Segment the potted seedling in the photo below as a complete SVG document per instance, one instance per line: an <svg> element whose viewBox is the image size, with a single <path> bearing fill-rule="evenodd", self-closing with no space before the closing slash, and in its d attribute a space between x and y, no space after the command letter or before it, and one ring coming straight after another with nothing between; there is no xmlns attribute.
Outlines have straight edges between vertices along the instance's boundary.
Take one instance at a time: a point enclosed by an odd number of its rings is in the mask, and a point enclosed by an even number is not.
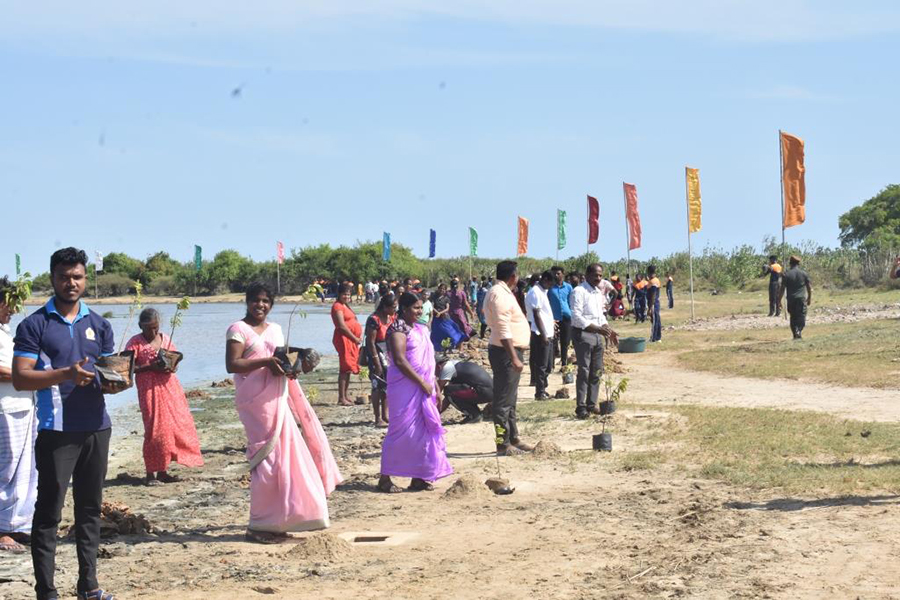
<svg viewBox="0 0 900 600"><path fill-rule="evenodd" d="M566 364L561 368L562 378L563 384L571 384L575 382L575 366L571 364Z"/></svg>
<svg viewBox="0 0 900 600"><path fill-rule="evenodd" d="M109 394L115 394L131 387L134 382L134 351L130 350L123 351L128 330L136 312L141 309L143 297L142 292L142 285L140 281L134 281L135 293L130 307L128 319L121 338L117 353L113 355L101 357L95 362L95 369L98 374L102 391Z"/></svg>
<svg viewBox="0 0 900 600"><path fill-rule="evenodd" d="M606 401L600 402L600 407L601 415L612 415L616 410L617 406L617 402L627 389L628 383L628 378L622 378L618 383L614 383L610 375L605 375L603 381L606 397Z"/></svg>
<svg viewBox="0 0 900 600"><path fill-rule="evenodd" d="M320 358L319 354L314 349L308 348L301 348L290 346L290 337L293 317L301 303L296 303L289 316L288 328L284 346L277 347L274 352L274 356L280 360L281 366L286 375L295 376L301 373L309 373L318 365ZM300 311L298 314L303 318L307 317L306 311Z"/></svg>
<svg viewBox="0 0 900 600"><path fill-rule="evenodd" d="M190 308L191 300L189 296L185 296L177 303L175 312L169 323L172 328L166 348L160 348L158 352L158 361L169 371L173 373L177 371L177 367L183 358L183 353L172 350L172 341L176 328L182 324L182 313Z"/></svg>

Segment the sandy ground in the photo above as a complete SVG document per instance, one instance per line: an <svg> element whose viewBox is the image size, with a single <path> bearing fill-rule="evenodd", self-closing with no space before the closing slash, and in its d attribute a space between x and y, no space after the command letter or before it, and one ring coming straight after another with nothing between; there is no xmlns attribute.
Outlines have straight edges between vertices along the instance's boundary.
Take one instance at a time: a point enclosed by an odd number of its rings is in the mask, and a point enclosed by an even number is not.
<svg viewBox="0 0 900 600"><path fill-rule="evenodd" d="M838 306L831 306L819 307L814 304L810 306L806 324L811 325L839 323L855 323L863 320L897 318L900 314L900 303L893 304ZM762 329L783 328L787 326L788 315L785 311L781 317L771 317L761 314L737 314L724 318L698 318L691 322L669 328L674 330L697 331L728 331L752 329Z"/></svg>
<svg viewBox="0 0 900 600"><path fill-rule="evenodd" d="M434 493L376 494L381 431L371 427L367 407L338 408L324 387L317 406L346 480L330 499L332 526L325 534L296 536L289 545L259 546L242 541L248 510L247 470L241 429L228 393L193 401L207 466L197 470L175 470L186 480L160 487L143 487L134 479L142 473L140 420L134 412L119 417L106 499L125 504L148 519L154 532L111 536L101 548L100 581L121 598L169 599L296 598L605 598L900 598L900 519L896 519L898 496L807 497L789 498L691 478L678 465L690 462L689 455L650 471L627 471L620 458L627 451L640 449L640 432L675 416L666 407L682 403L781 407L824 411L848 417L890 421L898 419L897 392L836 388L794 381L766 382L681 370L668 357L654 354L621 356L631 375L630 397L659 406L649 411L622 410L615 418L614 453L591 452L591 435L600 431L600 423L569 418L528 422L522 434L527 441L552 440L562 452L499 460L499 469L517 490L510 496L494 496L479 486L452 496L444 494L461 474L480 480L497 475L490 424L447 425L447 444L456 474L437 483ZM0 562L0 598L30 598L30 566L27 556ZM72 542L60 543L58 587L71 592L77 573ZM348 543L335 536L345 534L350 539L398 534L396 545L373 542ZM521 402L533 402L531 389L521 388ZM64 525L71 519L71 507L65 508ZM561 385L554 375L551 392Z"/></svg>

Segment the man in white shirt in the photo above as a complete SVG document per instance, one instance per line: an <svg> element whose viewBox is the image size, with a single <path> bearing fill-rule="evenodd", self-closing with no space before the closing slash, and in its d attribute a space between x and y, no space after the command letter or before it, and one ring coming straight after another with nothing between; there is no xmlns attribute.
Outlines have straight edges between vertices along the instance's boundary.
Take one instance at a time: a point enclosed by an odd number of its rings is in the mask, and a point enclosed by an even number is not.
<svg viewBox="0 0 900 600"><path fill-rule="evenodd" d="M539 282L530 289L526 296L525 302L527 315L531 328L529 364L535 388L535 400L547 400L551 397L547 392L549 374L552 370L554 360L553 353L554 322L552 310L547 291L554 285L554 279L551 271L545 271L541 274Z"/></svg>
<svg viewBox="0 0 900 600"><path fill-rule="evenodd" d="M603 270L601 265L596 263L588 266L585 275L585 281L572 291L572 315L573 337L576 354L577 371L576 382L576 418L585 419L592 413L599 414L598 400L600 377L603 371L603 355L605 339L614 344L618 345L618 335L609 327L605 314L610 294L615 294L615 289L609 281L603 279Z"/></svg>

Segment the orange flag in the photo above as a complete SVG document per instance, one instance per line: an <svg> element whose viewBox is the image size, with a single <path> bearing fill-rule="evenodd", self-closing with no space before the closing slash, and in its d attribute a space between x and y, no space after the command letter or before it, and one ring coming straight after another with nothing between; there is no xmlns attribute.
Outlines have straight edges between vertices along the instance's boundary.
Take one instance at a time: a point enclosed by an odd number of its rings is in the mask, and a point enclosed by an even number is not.
<svg viewBox="0 0 900 600"><path fill-rule="evenodd" d="M635 184L623 183L623 187L625 196L626 212L626 220L628 225L629 235L629 250L633 250L641 247L641 229L636 188Z"/></svg>
<svg viewBox="0 0 900 600"><path fill-rule="evenodd" d="M518 232L517 255L522 256L527 254L528 244L528 233L529 223L527 219L520 216L518 218Z"/></svg>
<svg viewBox="0 0 900 600"><path fill-rule="evenodd" d="M780 132L781 153L782 157L783 197L784 204L783 211L783 227L788 228L803 223L805 219L805 183L804 144L803 140L790 134Z"/></svg>

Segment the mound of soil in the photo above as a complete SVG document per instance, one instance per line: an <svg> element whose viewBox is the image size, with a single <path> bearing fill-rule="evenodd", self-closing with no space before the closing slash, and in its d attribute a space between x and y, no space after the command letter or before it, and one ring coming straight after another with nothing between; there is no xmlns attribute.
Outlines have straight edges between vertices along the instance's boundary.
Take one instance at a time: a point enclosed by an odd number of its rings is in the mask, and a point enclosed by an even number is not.
<svg viewBox="0 0 900 600"><path fill-rule="evenodd" d="M234 383L232 379L224 379L220 381L215 381L211 383L210 387L215 388L229 388L234 387Z"/></svg>
<svg viewBox="0 0 900 600"><path fill-rule="evenodd" d="M195 399L199 400L203 399L207 399L211 397L209 393L201 389L193 389L185 391L185 395L187 399Z"/></svg>
<svg viewBox="0 0 900 600"><path fill-rule="evenodd" d="M563 454L562 450L556 443L544 440L540 440L535 446L532 455L536 457L544 458L557 457Z"/></svg>
<svg viewBox="0 0 900 600"><path fill-rule="evenodd" d="M314 534L301 538L285 553L286 557L296 561L323 562L335 562L347 559L353 554L353 548L350 543L341 538L329 533L314 533Z"/></svg>
<svg viewBox="0 0 900 600"><path fill-rule="evenodd" d="M442 496L442 498L450 500L481 498L489 497L490 493L483 483L482 483L472 475L467 474L458 478Z"/></svg>
<svg viewBox="0 0 900 600"><path fill-rule="evenodd" d="M557 399L566 399L570 398L570 393L568 387L563 387L556 390L554 397Z"/></svg>
<svg viewBox="0 0 900 600"><path fill-rule="evenodd" d="M492 477L488 479L483 483L492 491L495 491L502 488L509 486L509 480L502 478L496 477Z"/></svg>
<svg viewBox="0 0 900 600"><path fill-rule="evenodd" d="M627 372L623 364L616 356L609 352L604 352L603 355L604 373L614 373L621 374Z"/></svg>
<svg viewBox="0 0 900 600"><path fill-rule="evenodd" d="M110 538L120 534L125 535L142 535L153 533L155 529L147 518L140 514L133 513L129 507L123 503L117 502L103 502L101 509L101 520L100 529L102 538ZM74 538L74 525L64 535L67 539Z"/></svg>

